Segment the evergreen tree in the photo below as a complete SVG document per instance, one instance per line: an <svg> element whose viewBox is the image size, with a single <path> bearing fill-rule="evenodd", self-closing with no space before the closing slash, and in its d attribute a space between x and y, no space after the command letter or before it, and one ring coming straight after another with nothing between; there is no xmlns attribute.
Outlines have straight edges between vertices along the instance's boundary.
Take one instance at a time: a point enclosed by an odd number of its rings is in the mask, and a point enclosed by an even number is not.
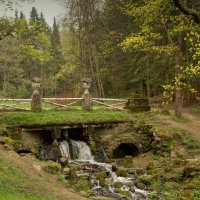
<svg viewBox="0 0 200 200"><path fill-rule="evenodd" d="M37 9L34 7L33 6L30 14L30 20L34 21L35 22L39 20L39 17Z"/></svg>
<svg viewBox="0 0 200 200"><path fill-rule="evenodd" d="M60 36L59 27L56 21L56 19L54 16L54 21L52 29L51 38L51 43L53 48L55 48L59 47L61 43L60 40Z"/></svg>

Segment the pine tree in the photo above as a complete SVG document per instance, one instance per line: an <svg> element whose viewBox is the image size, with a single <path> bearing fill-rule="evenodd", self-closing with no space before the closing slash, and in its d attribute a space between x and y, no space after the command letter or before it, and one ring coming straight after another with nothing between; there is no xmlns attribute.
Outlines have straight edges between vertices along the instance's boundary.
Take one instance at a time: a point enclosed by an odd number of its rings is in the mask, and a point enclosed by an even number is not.
<svg viewBox="0 0 200 200"><path fill-rule="evenodd" d="M34 7L33 6L30 14L30 20L34 21L35 22L39 20L39 17L37 9Z"/></svg>
<svg viewBox="0 0 200 200"><path fill-rule="evenodd" d="M17 8L15 11L15 18L18 19L19 19L18 12Z"/></svg>
<svg viewBox="0 0 200 200"><path fill-rule="evenodd" d="M42 12L40 14L39 20L41 23L41 28L43 28L45 30L49 31L49 27Z"/></svg>
<svg viewBox="0 0 200 200"><path fill-rule="evenodd" d="M20 18L21 19L25 19L25 16L23 12L21 10L20 15L19 19Z"/></svg>
<svg viewBox="0 0 200 200"><path fill-rule="evenodd" d="M56 21L56 19L54 16L54 21L52 29L51 38L52 47L54 48L60 46L61 42L60 43L60 38L59 27Z"/></svg>

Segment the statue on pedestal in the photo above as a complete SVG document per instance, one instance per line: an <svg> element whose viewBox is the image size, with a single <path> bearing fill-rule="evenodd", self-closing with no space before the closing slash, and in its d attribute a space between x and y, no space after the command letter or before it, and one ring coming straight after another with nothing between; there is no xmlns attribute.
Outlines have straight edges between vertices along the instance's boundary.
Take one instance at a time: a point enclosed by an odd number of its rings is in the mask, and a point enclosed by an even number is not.
<svg viewBox="0 0 200 200"><path fill-rule="evenodd" d="M89 92L89 89L91 85L91 80L92 82L91 78L83 78L81 79L83 90L84 88L84 92L82 96L83 100L82 106L84 110L92 110L92 98Z"/></svg>
<svg viewBox="0 0 200 200"><path fill-rule="evenodd" d="M32 80L33 94L32 92L31 100L32 98L31 105L31 110L35 112L39 112L42 111L42 105L41 96L39 92L39 90L41 83L41 79L37 77L34 77Z"/></svg>

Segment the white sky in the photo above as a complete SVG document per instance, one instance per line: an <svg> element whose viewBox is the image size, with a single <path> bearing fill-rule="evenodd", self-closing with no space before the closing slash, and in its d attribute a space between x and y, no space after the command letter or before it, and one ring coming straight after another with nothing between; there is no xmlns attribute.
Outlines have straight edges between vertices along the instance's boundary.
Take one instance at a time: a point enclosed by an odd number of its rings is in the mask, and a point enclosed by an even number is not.
<svg viewBox="0 0 200 200"><path fill-rule="evenodd" d="M6 6L0 4L0 16L14 16L15 12L15 10L16 8L19 12L19 14L21 10L25 15L28 20L30 13L32 7L36 7L36 8L38 11L38 13L43 12L45 18L47 23L52 27L54 15L58 19L63 16L66 11L65 11L64 7L61 2L53 0L34 0L36 1L31 3L25 2L19 2L20 6L14 5L13 8L14 10L7 9Z"/></svg>

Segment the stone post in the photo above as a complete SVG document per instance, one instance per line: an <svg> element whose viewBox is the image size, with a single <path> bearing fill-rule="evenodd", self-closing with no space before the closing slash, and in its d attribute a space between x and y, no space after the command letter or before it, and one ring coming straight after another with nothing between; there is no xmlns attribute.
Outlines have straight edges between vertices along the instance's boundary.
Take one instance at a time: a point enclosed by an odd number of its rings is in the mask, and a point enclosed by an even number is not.
<svg viewBox="0 0 200 200"><path fill-rule="evenodd" d="M82 104L82 108L85 110L92 110L92 98L89 92L89 89L91 85L91 78L83 78L81 79L83 90L84 88L84 92L82 96L83 100Z"/></svg>
<svg viewBox="0 0 200 200"><path fill-rule="evenodd" d="M39 90L41 83L41 79L37 77L34 77L32 80L33 93L32 94L31 99L32 97L31 106L31 110L34 112L38 112L42 111L42 105L41 96L39 92Z"/></svg>

